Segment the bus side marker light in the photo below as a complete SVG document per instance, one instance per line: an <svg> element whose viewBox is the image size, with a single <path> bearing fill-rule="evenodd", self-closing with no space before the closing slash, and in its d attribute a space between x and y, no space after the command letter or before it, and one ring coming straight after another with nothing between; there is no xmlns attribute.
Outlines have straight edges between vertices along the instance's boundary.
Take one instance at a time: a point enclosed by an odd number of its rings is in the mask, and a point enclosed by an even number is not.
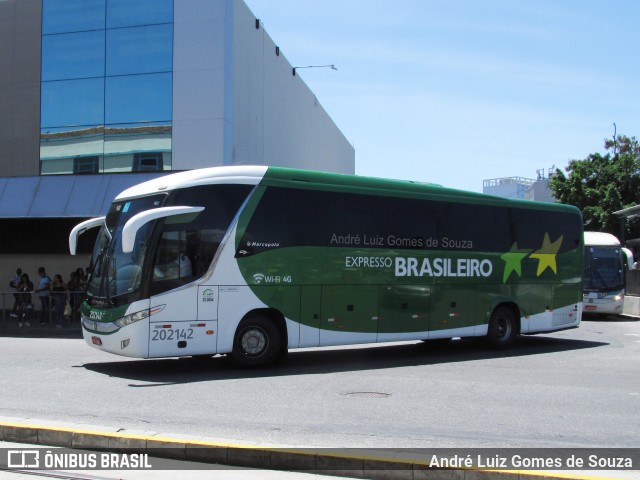
<svg viewBox="0 0 640 480"><path fill-rule="evenodd" d="M214 330L208 330L204 333L206 333L206 335L213 335L215 333Z"/></svg>

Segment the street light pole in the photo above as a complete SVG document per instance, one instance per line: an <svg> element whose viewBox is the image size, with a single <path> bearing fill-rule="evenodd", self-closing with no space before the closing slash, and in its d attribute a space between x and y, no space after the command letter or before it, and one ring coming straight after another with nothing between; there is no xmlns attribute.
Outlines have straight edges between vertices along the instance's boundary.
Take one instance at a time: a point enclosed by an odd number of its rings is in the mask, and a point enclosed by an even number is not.
<svg viewBox="0 0 640 480"><path fill-rule="evenodd" d="M333 70L338 70L333 63L329 65L315 65L303 66L293 67L292 70L292 75L296 77L296 71L297 69L310 68L330 68Z"/></svg>

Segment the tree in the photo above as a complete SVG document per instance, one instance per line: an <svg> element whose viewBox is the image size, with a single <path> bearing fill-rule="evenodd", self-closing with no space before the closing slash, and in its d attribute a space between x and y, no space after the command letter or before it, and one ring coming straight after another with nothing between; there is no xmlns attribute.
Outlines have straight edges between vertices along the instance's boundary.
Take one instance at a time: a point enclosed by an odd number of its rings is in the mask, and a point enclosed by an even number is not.
<svg viewBox="0 0 640 480"><path fill-rule="evenodd" d="M620 219L611 213L619 210L640 204L640 145L636 138L622 135L606 140L604 144L607 154L591 153L585 160L571 160L566 168L567 174L558 169L550 181L550 187L556 198L562 203L574 205L582 211L584 222L587 230L608 232L619 237L620 231ZM627 220L625 234L627 238L640 238L640 222L636 219Z"/></svg>

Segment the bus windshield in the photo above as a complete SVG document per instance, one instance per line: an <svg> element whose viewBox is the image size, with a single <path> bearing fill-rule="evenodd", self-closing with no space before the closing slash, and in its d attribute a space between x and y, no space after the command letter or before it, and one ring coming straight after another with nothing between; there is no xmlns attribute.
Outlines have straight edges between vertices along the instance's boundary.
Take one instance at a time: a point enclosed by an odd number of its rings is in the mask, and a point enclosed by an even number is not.
<svg viewBox="0 0 640 480"><path fill-rule="evenodd" d="M624 287L624 274L622 262L621 251L619 247L593 246L586 246L585 251L584 291L601 292L619 290Z"/></svg>
<svg viewBox="0 0 640 480"><path fill-rule="evenodd" d="M148 242L153 226L153 221L145 225L137 232L135 245L132 253L123 253L122 248L122 230L127 221L137 213L162 206L167 195L162 194L136 199L113 203L105 219L105 224L101 229L93 251L91 271L87 287L87 295L91 301L111 306L119 305L125 301L132 301L131 294L140 290L142 275L142 268L148 246Z"/></svg>

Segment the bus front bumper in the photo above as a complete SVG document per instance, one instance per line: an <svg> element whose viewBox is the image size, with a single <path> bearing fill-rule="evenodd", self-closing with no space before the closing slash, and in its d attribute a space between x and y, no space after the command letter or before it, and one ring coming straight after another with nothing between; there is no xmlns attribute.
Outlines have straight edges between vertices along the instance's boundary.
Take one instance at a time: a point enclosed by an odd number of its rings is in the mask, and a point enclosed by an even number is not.
<svg viewBox="0 0 640 480"><path fill-rule="evenodd" d="M148 358L149 348L149 320L137 322L115 330L107 332L100 331L101 328L112 329L104 324L100 324L89 320L83 319L82 324L83 337L86 343L90 346L100 350L119 355L136 358Z"/></svg>

